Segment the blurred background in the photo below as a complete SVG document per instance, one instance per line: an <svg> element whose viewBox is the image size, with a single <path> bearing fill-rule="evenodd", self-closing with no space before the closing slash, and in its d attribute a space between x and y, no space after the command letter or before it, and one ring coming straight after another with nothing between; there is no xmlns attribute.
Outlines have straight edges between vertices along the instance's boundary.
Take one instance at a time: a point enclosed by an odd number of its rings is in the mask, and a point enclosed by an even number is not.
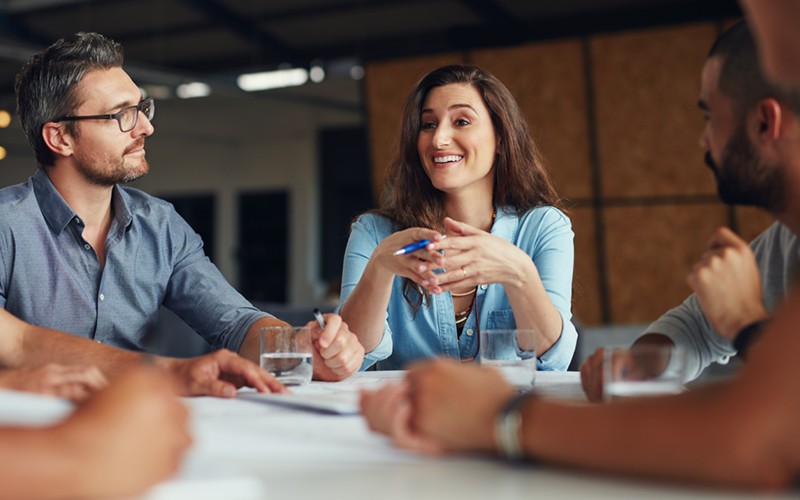
<svg viewBox="0 0 800 500"><path fill-rule="evenodd" d="M98 31L124 44L127 72L157 103L154 135L146 143L152 173L133 185L171 201L204 239L208 255L242 294L280 314L335 302L349 225L355 215L376 205L398 128L401 102L422 74L443 63L474 63L491 70L511 89L524 110L563 196L568 200L576 237L574 313L581 325L602 329L609 325L639 325L651 321L689 294L684 275L700 255L712 230L727 223L750 240L771 222L769 215L753 210L730 209L717 201L713 178L703 163L698 138L704 122L696 106L701 66L715 34L742 14L735 0L332 0L7 0L0 2L0 106L10 114L0 115L0 186L24 182L37 168L14 114L13 77L25 60L57 39L79 31Z"/></svg>

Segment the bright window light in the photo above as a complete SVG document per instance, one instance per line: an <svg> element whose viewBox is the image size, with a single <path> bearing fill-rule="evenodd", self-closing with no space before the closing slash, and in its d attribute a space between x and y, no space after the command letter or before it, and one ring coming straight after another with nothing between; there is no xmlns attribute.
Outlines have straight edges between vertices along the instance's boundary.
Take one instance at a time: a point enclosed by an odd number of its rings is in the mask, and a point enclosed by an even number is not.
<svg viewBox="0 0 800 500"><path fill-rule="evenodd" d="M296 68L292 69L288 69L239 75L237 79L237 84L242 90L250 92L278 88L304 85L308 80L309 76L307 70L303 68Z"/></svg>

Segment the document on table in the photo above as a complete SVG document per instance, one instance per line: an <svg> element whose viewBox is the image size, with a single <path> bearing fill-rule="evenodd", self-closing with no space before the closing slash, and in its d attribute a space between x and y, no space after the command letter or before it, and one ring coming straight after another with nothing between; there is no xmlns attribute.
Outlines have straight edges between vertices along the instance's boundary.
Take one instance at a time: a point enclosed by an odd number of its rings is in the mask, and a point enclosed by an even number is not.
<svg viewBox="0 0 800 500"><path fill-rule="evenodd" d="M386 371L384 372L360 372L343 381L334 383L314 382L310 385L291 388L292 394L268 394L246 391L240 391L236 398L252 401L279 405L331 414L346 415L355 415L359 413L359 394L361 389L375 390L383 384L402 381L404 371Z"/></svg>

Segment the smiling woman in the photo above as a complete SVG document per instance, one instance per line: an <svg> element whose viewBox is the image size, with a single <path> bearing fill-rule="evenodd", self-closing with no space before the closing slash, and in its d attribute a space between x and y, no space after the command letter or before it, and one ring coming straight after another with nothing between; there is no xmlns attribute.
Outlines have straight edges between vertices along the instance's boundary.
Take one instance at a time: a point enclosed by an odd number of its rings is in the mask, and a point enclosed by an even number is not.
<svg viewBox="0 0 800 500"><path fill-rule="evenodd" d="M477 356L480 329L515 328L529 330L529 336L520 340L537 351L539 370L566 370L574 351L577 334L570 320L573 259L572 232L569 219L558 209L559 201L522 114L507 88L491 74L477 67L456 65L438 68L422 78L408 98L403 115L399 150L391 166L380 210L363 215L353 225L344 260L341 313L368 352L363 368L378 362L378 368L397 369L416 359L444 355L469 361ZM397 250L422 239L431 242L417 251L397 254Z"/></svg>

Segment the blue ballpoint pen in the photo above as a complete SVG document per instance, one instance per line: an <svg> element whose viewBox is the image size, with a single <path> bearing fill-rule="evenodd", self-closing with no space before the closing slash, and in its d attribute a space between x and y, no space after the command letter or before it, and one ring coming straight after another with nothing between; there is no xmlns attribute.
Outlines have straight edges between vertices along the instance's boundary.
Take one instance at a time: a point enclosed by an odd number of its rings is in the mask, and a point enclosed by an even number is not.
<svg viewBox="0 0 800 500"><path fill-rule="evenodd" d="M425 248L431 241L426 239L424 240L420 240L416 242L409 244L394 252L394 255L402 255L416 251Z"/></svg>

